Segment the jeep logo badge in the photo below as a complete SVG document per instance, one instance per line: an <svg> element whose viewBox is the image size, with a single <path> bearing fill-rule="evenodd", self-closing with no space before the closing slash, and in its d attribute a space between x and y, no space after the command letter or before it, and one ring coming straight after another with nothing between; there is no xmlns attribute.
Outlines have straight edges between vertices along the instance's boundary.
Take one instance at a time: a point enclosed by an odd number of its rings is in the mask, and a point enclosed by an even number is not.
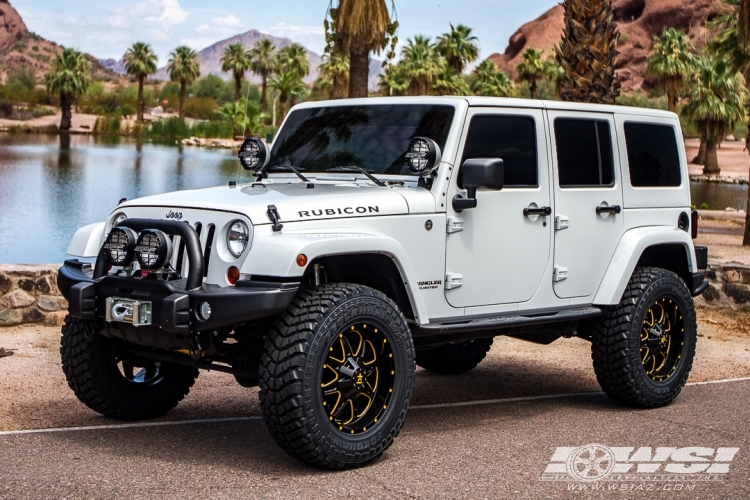
<svg viewBox="0 0 750 500"><path fill-rule="evenodd" d="M170 210L167 214L166 217L168 219L180 220L184 217L183 216L182 212L174 212Z"/></svg>

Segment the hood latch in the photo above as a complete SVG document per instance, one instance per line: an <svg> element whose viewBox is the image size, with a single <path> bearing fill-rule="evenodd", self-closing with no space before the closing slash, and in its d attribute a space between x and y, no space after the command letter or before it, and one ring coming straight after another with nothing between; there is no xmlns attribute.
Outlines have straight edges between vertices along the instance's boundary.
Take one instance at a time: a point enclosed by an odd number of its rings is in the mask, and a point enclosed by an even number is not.
<svg viewBox="0 0 750 500"><path fill-rule="evenodd" d="M273 231L278 232L282 230L283 226L280 221L280 216L275 205L268 205L267 214L270 220L273 224Z"/></svg>

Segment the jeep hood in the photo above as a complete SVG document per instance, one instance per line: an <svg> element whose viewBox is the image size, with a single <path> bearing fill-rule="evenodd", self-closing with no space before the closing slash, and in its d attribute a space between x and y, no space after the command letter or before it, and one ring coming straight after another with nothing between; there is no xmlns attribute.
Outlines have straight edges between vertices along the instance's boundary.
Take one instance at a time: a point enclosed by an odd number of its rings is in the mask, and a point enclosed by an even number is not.
<svg viewBox="0 0 750 500"><path fill-rule="evenodd" d="M130 207L163 207L166 212L182 208L214 210L246 214L255 225L271 223L267 213L269 205L275 206L282 222L373 216L401 215L419 213L435 213L435 199L427 189L396 186L378 187L368 183L348 182L331 183L315 182L313 188L308 188L307 183L275 181L271 183L239 185L235 187L226 186L174 192L146 197L124 202L118 209Z"/></svg>

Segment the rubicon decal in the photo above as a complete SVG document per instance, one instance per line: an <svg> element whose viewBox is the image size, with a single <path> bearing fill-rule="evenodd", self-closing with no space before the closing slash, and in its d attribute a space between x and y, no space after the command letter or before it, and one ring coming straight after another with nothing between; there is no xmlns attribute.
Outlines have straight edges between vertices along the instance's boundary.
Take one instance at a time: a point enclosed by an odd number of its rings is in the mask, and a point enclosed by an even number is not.
<svg viewBox="0 0 750 500"><path fill-rule="evenodd" d="M298 211L299 218L343 215L353 215L359 214L380 213L380 206L371 206L365 207L361 206L359 207L333 208L304 211Z"/></svg>

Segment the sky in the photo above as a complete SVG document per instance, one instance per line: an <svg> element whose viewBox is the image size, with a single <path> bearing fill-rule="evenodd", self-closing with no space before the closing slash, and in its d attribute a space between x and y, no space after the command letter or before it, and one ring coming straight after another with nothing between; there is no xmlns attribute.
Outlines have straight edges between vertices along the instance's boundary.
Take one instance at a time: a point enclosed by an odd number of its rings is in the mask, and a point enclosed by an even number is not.
<svg viewBox="0 0 750 500"><path fill-rule="evenodd" d="M164 65L171 50L183 44L199 50L230 36L254 29L276 36L290 38L321 55L325 44L323 22L328 6L327 0L274 0L263 2L256 0L235 1L223 0L202 1L189 0L10 0L12 5L20 12L30 30L57 43L82 50L101 59L120 59L128 46L137 40L152 44L159 58L160 65ZM473 28L480 44L482 58L505 50L511 35L523 24L534 19L560 1L553 0L394 0L400 26L398 34L401 43L417 34L435 37L449 30L449 23L466 25Z"/></svg>

